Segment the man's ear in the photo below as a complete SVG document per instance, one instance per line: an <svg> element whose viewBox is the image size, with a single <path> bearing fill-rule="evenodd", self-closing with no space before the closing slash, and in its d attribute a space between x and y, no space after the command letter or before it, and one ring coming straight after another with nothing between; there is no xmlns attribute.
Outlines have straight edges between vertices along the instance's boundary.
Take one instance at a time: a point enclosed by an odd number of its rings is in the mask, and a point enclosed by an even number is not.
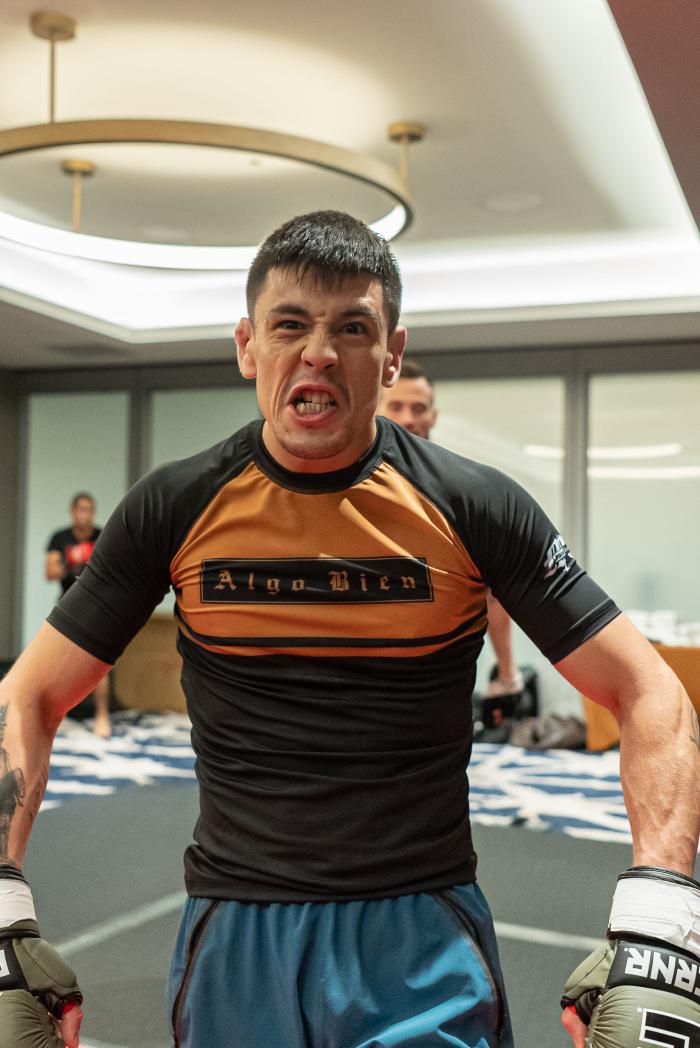
<svg viewBox="0 0 700 1048"><path fill-rule="evenodd" d="M400 375L401 363L407 340L407 329L402 326L397 326L388 338L386 355L382 378L382 385L387 388L394 386Z"/></svg>
<svg viewBox="0 0 700 1048"><path fill-rule="evenodd" d="M235 338L237 350L237 359L240 372L245 379L255 379L257 372L255 357L254 334L252 321L246 317L240 320L235 331Z"/></svg>

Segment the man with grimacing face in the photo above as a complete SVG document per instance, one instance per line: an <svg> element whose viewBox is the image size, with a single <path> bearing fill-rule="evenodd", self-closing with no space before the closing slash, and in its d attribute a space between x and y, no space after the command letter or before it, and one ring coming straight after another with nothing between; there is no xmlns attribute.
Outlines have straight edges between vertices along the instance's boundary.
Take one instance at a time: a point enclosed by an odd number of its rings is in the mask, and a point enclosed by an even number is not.
<svg viewBox="0 0 700 1048"><path fill-rule="evenodd" d="M621 723L623 776L635 843L634 866L616 890L610 933L648 942L650 916L644 900L663 890L668 921L656 933L671 953L689 949L671 928L673 915L696 905L691 874L698 826L696 725L675 677L604 592L579 567L551 522L523 490L503 475L434 446L375 415L381 389L395 384L407 336L399 321L402 283L388 244L349 214L318 211L286 222L262 244L247 278L248 314L235 329L240 371L256 383L262 416L209 450L159 468L132 488L108 523L86 569L0 687L0 754L6 768L0 918L7 949L22 957L28 943L50 973L60 962L36 933L36 913L21 866L29 826L15 789L21 779L31 797L46 773L52 730L69 705L95 685L172 586L199 779L200 815L185 861L187 900L170 972L170 1019L177 1048L260 1048L383 1045L514 1045L489 909L478 885L468 817L466 775L471 739L470 693L485 629L488 586L571 683L616 712ZM631 1034L617 1029L606 981L615 940L594 964L603 995L584 993L579 975L567 984L565 1023L579 1046L590 1014L613 1045L627 1046ZM77 1044L79 989L63 969L49 997L28 971L19 998L0 995L0 1020L22 1024L24 993L59 1011L68 1002L65 1043ZM622 985L625 1008L637 1015L644 987ZM670 991L674 1010L690 1022L699 1005Z"/></svg>

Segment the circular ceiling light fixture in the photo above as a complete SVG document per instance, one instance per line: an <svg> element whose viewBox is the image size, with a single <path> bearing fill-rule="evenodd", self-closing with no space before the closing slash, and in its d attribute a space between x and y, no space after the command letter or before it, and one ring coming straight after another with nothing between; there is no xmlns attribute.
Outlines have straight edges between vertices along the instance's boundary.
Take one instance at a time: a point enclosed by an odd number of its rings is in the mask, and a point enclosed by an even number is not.
<svg viewBox="0 0 700 1048"><path fill-rule="evenodd" d="M381 218L370 223L370 228L389 241L407 229L413 219L414 209L408 181L408 151L410 144L423 140L427 128L417 123L399 122L389 125L387 137L401 147L400 164L398 170L377 159L320 141L257 128L195 121L155 119L94 119L63 122L55 120L56 81L55 44L75 38L75 20L67 15L54 11L34 13L29 20L33 34L50 43L49 96L49 122L0 131L0 158L63 147L86 147L99 144L122 144L173 145L211 148L280 158L353 179L389 198L389 209ZM81 229L83 180L95 174L97 166L86 158L69 158L59 165L73 180L72 230L31 221L0 210L0 237L34 248L79 258L127 265L175 269L236 270L248 268L256 250L256 245L192 245L160 243L91 235Z"/></svg>

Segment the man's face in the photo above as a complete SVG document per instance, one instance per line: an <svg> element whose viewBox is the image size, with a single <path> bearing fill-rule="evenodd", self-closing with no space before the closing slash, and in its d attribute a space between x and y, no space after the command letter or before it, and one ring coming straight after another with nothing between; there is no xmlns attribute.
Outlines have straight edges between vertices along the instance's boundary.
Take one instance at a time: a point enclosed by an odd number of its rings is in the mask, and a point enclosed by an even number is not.
<svg viewBox="0 0 700 1048"><path fill-rule="evenodd" d="M433 404L433 393L430 385L425 377L413 378L399 378L391 389L384 389L379 408L379 413L400 425L412 433L428 439L437 417L437 412Z"/></svg>
<svg viewBox="0 0 700 1048"><path fill-rule="evenodd" d="M93 528L95 505L91 499L80 498L71 509L71 515L73 526L79 529L85 530Z"/></svg>
<svg viewBox="0 0 700 1048"><path fill-rule="evenodd" d="M311 273L301 281L294 269L271 269L257 300L254 319L244 318L235 330L239 365L243 377L256 379L258 401L265 420L263 436L268 451L284 467L294 471L321 472L344 468L358 459L372 443L376 432L374 417L381 388L396 381L406 338L406 329L398 327L389 336L380 281L368 276L350 277L330 289L317 282Z"/></svg>

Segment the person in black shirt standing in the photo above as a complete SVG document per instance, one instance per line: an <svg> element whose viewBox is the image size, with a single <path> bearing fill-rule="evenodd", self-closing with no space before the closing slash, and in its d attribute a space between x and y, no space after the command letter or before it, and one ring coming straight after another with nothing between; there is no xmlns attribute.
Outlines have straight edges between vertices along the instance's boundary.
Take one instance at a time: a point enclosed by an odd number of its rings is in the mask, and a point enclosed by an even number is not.
<svg viewBox="0 0 700 1048"><path fill-rule="evenodd" d="M94 522L96 504L93 495L82 490L74 495L70 504L71 526L55 532L51 537L47 546L45 564L45 576L48 581L58 580L64 596L84 569L91 555L101 530ZM95 713L94 732L101 737L109 737L111 731L109 713L109 677L104 677L94 690Z"/></svg>

